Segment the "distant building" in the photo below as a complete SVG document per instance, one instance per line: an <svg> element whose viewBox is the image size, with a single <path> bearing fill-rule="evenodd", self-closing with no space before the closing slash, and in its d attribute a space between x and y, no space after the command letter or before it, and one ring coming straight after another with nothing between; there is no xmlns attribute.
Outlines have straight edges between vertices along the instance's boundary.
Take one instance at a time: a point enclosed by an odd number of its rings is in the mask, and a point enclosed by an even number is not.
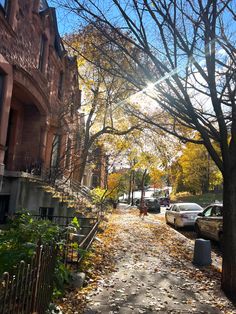
<svg viewBox="0 0 236 314"><path fill-rule="evenodd" d="M91 185L90 183L91 188L94 188L99 187L104 188L107 186L108 166L108 156L106 155L102 146L98 146L93 150L94 164L94 168L92 172L91 181Z"/></svg>
<svg viewBox="0 0 236 314"><path fill-rule="evenodd" d="M76 169L79 134L81 126L77 110L80 105L80 92L78 84L77 67L76 59L68 56L64 48L58 32L55 9L49 7L46 1L38 0L0 0L0 223L6 214L22 208L26 208L37 213L43 212L58 215L68 214L67 206L61 202L60 197L53 192L49 192L45 187L59 179L63 179L66 174L71 173L70 180L75 176Z"/></svg>

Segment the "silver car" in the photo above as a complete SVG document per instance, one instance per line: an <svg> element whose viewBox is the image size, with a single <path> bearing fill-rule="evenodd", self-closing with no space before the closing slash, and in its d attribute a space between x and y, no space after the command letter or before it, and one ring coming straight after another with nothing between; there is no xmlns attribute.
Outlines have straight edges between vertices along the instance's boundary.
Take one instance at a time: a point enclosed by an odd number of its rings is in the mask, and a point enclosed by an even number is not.
<svg viewBox="0 0 236 314"><path fill-rule="evenodd" d="M173 224L176 229L180 227L190 226L194 226L196 218L197 217L199 213L203 211L203 208L199 205L195 203L177 203L172 205L168 210L167 208L165 215L166 223Z"/></svg>
<svg viewBox="0 0 236 314"><path fill-rule="evenodd" d="M223 237L223 229L222 231L223 223L223 205L218 203L218 204L214 203L216 204L212 204L205 208L205 210L201 213L198 216L195 223L195 230L197 234L198 237L206 237L206 238L221 242Z"/></svg>

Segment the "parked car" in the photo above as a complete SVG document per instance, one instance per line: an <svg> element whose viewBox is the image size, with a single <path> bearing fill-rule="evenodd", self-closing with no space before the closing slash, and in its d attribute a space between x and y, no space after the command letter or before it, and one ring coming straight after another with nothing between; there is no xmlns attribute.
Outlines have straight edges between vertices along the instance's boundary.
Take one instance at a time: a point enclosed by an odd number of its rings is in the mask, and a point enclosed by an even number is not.
<svg viewBox="0 0 236 314"><path fill-rule="evenodd" d="M140 204L140 198L135 198L134 201L134 205L139 206Z"/></svg>
<svg viewBox="0 0 236 314"><path fill-rule="evenodd" d="M195 230L197 234L198 237L204 237L213 240L217 241L222 242L223 234L223 205L219 203L210 205L205 208L203 212L198 214L198 216L195 222Z"/></svg>
<svg viewBox="0 0 236 314"><path fill-rule="evenodd" d="M155 212L160 213L160 205L157 199L155 198L144 198L145 203L147 207L147 210L150 212Z"/></svg>
<svg viewBox="0 0 236 314"><path fill-rule="evenodd" d="M149 197L145 197L144 200L145 204L147 207L147 211L151 212L155 212L160 213L160 205L157 199L155 198L150 197L149 199ZM141 204L141 199L137 199L135 202L136 206L139 208Z"/></svg>
<svg viewBox="0 0 236 314"><path fill-rule="evenodd" d="M161 197L158 199L161 206L168 206L169 208L170 204L170 198L168 197Z"/></svg>
<svg viewBox="0 0 236 314"><path fill-rule="evenodd" d="M195 203L178 203L171 205L171 207L166 209L165 217L166 221L166 223L173 224L176 229L180 227L190 226L194 226L195 224L196 216L203 211L203 208L199 205Z"/></svg>

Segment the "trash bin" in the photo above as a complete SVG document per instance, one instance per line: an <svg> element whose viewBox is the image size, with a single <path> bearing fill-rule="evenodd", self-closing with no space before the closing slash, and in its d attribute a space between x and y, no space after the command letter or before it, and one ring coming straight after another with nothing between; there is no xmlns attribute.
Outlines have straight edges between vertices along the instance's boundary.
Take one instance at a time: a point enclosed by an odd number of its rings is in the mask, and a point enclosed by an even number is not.
<svg viewBox="0 0 236 314"><path fill-rule="evenodd" d="M195 240L194 253L193 260L193 264L199 266L206 266L211 265L212 261L211 256L211 244L210 240L201 239L197 239Z"/></svg>

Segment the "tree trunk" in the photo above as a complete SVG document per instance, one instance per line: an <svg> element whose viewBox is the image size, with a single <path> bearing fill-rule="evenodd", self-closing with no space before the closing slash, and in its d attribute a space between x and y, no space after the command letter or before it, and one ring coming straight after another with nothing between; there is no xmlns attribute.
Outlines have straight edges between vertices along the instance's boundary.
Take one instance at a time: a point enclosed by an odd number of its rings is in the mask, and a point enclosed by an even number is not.
<svg viewBox="0 0 236 314"><path fill-rule="evenodd" d="M224 207L223 216L223 236L224 234L223 243L223 253L222 276L222 288L226 295L232 300L236 301L236 169L232 167L233 171L224 176L224 180L223 203Z"/></svg>
<svg viewBox="0 0 236 314"><path fill-rule="evenodd" d="M130 205L131 200L132 186L132 170L130 173L129 179L129 183L128 198L128 202Z"/></svg>
<svg viewBox="0 0 236 314"><path fill-rule="evenodd" d="M142 208L144 205L144 201L145 191L144 187L146 174L147 173L147 169L145 169L145 170L142 177L141 186L141 201L140 203Z"/></svg>

